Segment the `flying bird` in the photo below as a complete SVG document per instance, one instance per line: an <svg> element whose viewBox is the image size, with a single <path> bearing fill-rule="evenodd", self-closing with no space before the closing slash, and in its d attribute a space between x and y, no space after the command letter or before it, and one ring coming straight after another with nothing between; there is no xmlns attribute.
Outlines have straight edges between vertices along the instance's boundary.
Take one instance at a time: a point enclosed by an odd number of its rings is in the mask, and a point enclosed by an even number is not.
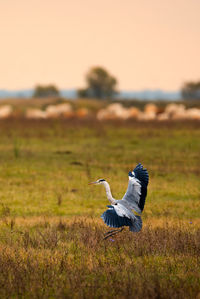
<svg viewBox="0 0 200 299"><path fill-rule="evenodd" d="M147 196L147 188L149 180L149 177L147 169L143 168L143 164L139 163L134 170L129 172L129 180L128 187L125 194L121 200L117 200L113 198L110 187L107 181L103 179L100 179L94 182L88 184L99 184L104 185L106 192L107 197L111 205L106 206L109 208L100 216L103 220L109 227L116 228L120 228L122 229L109 231L106 235L105 239L123 230L124 226L128 226L131 232L139 232L142 228L142 223L141 214L144 208L146 196Z"/></svg>

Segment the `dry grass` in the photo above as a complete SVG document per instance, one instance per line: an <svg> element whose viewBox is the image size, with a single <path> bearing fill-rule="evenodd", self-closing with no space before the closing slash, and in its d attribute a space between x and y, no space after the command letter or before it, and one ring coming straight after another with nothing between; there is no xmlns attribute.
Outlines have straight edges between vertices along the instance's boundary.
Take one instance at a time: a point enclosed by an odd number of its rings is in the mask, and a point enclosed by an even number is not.
<svg viewBox="0 0 200 299"><path fill-rule="evenodd" d="M103 241L103 235L105 228L98 220L77 219L68 221L63 219L52 221L48 218L40 221L28 226L20 221L11 228L4 223L1 226L1 240L0 263L1 267L0 278L1 285L0 292L1 297L56 298L133 298L195 298L200 291L200 268L198 263L200 254L200 228L192 229L189 225L183 227L181 223L174 225L167 224L155 228L145 225L143 231L137 234L133 234L127 231L121 233L114 238Z"/></svg>

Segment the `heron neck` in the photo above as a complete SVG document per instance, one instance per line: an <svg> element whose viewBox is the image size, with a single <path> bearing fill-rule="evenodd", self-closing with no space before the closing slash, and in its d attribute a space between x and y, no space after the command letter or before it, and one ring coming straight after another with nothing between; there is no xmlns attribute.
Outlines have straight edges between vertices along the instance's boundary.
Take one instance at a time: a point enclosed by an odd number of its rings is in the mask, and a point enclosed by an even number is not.
<svg viewBox="0 0 200 299"><path fill-rule="evenodd" d="M117 201L113 198L109 184L105 181L104 180L103 184L106 190L106 193L107 197L111 204L115 204L116 202Z"/></svg>

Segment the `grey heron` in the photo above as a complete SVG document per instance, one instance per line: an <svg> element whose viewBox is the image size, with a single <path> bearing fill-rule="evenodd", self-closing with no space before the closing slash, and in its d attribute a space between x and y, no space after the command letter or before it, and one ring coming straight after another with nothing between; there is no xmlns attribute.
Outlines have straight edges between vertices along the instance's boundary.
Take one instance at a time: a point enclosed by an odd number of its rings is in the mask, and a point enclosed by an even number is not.
<svg viewBox="0 0 200 299"><path fill-rule="evenodd" d="M109 227L116 228L120 228L122 229L109 231L106 235L105 239L123 230L124 226L128 226L131 232L139 232L142 228L142 223L141 214L144 208L147 192L147 188L149 180L149 175L147 169L143 168L143 164L139 163L134 170L129 172L129 181L127 190L125 194L121 200L117 200L113 198L110 187L107 181L103 179L100 179L94 182L88 184L99 184L104 185L106 192L107 197L111 205L106 206L109 208L100 216L103 220Z"/></svg>

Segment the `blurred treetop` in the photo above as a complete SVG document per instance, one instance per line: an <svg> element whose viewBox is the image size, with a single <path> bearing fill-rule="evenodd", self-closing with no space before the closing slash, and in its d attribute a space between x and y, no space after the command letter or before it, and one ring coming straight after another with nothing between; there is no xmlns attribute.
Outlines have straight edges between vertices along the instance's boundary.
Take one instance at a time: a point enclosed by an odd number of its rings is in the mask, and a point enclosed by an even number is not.
<svg viewBox="0 0 200 299"><path fill-rule="evenodd" d="M190 99L193 100L200 100L200 81L196 81L198 82L186 82L183 86L181 90L181 92L183 99L190 100Z"/></svg>
<svg viewBox="0 0 200 299"><path fill-rule="evenodd" d="M38 98L55 97L61 96L60 95L60 93L58 89L55 85L50 84L50 85L43 86L41 85L37 85L34 90L33 97Z"/></svg>
<svg viewBox="0 0 200 299"><path fill-rule="evenodd" d="M89 70L89 71L86 76L86 80L87 86L85 89L79 89L77 94L81 97L97 98L102 99L107 97L111 97L115 95L117 93L116 88L117 83L117 79L108 73L108 71L101 67L94 67Z"/></svg>

